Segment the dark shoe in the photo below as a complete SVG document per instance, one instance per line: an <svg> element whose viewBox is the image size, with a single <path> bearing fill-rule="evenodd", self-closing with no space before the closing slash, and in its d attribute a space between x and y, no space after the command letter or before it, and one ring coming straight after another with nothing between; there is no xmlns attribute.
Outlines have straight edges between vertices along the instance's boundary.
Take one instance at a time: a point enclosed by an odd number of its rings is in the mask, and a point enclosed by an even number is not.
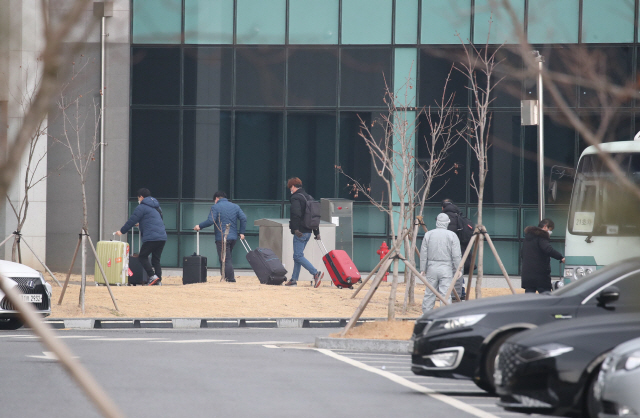
<svg viewBox="0 0 640 418"><path fill-rule="evenodd" d="M324 272L320 271L319 271L313 276L314 284L314 288L320 287L319 286L324 275Z"/></svg>
<svg viewBox="0 0 640 418"><path fill-rule="evenodd" d="M229 279L225 280L226 282L235 283L236 283L236 280L235 279L227 280Z"/></svg>
<svg viewBox="0 0 640 418"><path fill-rule="evenodd" d="M294 281L290 280L285 283L285 286L297 286L297 281Z"/></svg>
<svg viewBox="0 0 640 418"><path fill-rule="evenodd" d="M161 278L160 278L155 275L149 279L149 281L148 285L150 286L157 285L161 285Z"/></svg>

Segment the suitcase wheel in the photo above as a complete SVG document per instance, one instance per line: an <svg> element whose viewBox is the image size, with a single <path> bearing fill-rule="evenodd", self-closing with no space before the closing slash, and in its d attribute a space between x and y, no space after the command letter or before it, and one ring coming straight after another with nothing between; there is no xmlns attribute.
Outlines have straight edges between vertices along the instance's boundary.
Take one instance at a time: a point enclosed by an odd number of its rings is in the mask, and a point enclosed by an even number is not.
<svg viewBox="0 0 640 418"><path fill-rule="evenodd" d="M349 289L353 289L353 286L349 286Z"/></svg>
<svg viewBox="0 0 640 418"><path fill-rule="evenodd" d="M357 283L362 283L362 279L359 279Z"/></svg>
<svg viewBox="0 0 640 418"><path fill-rule="evenodd" d="M342 286L336 285L337 290L338 289L342 289Z"/></svg>
<svg viewBox="0 0 640 418"><path fill-rule="evenodd" d="M347 277L346 282L350 284L352 283L351 278L352 277Z"/></svg>

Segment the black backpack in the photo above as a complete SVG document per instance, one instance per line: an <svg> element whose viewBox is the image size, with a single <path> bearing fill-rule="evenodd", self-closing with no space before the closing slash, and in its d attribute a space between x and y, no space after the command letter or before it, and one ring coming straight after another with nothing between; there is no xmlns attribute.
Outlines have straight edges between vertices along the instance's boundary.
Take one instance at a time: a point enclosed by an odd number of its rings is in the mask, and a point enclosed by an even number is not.
<svg viewBox="0 0 640 418"><path fill-rule="evenodd" d="M470 240L473 235L474 229L475 226L471 220L461 215L458 215L458 227L456 231L460 242L463 246L469 243Z"/></svg>
<svg viewBox="0 0 640 418"><path fill-rule="evenodd" d="M313 230L318 229L320 224L321 216L321 206L320 202L316 201L308 194L309 199L303 193L302 195L305 200L306 204L305 211L302 218L302 223L305 228Z"/></svg>

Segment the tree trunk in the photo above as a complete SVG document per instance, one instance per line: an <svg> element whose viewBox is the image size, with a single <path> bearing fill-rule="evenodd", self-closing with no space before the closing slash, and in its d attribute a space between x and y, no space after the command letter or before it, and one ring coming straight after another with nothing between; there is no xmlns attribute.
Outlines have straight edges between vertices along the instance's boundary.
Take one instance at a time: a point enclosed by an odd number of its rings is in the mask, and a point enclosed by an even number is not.
<svg viewBox="0 0 640 418"><path fill-rule="evenodd" d="M81 268L81 287L79 297L79 302L83 315L85 312L85 300L86 278L86 237L84 229L83 231L82 237Z"/></svg>
<svg viewBox="0 0 640 418"><path fill-rule="evenodd" d="M395 304L396 294L398 282L398 270L399 260L395 259L393 262L393 275L392 284L389 297L388 306L388 321L395 321Z"/></svg>
<svg viewBox="0 0 640 418"><path fill-rule="evenodd" d="M484 260L484 237L481 233L479 236L478 258L477 262L478 268L476 280L476 299L482 298L482 288ZM485 172L483 172L485 163L482 163L480 167L478 197L478 217L477 228L482 228L483 224L483 216L482 212L483 206L483 196L485 180Z"/></svg>

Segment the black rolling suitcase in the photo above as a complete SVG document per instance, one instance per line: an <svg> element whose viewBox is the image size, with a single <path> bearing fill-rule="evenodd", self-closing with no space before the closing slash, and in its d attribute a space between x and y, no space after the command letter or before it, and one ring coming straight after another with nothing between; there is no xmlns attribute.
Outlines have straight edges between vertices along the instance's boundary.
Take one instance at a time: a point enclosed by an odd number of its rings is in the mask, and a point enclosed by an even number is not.
<svg viewBox="0 0 640 418"><path fill-rule="evenodd" d="M197 240L196 251L192 256L185 256L183 259L183 285L196 283L207 282L207 257L199 255L199 230L196 235Z"/></svg>
<svg viewBox="0 0 640 418"><path fill-rule="evenodd" d="M129 259L129 263L130 275L128 279L128 284L133 286L138 285L146 285L149 281L147 272L142 266L141 262L140 264L139 254L141 243L141 237L139 232L138 252L133 253L133 249L135 238L135 232L136 226L132 230L132 240L130 250L131 253Z"/></svg>
<svg viewBox="0 0 640 418"><path fill-rule="evenodd" d="M288 279L286 277L287 271L279 258L275 254L273 251L267 248L257 248L256 250L252 250L246 240L240 240L247 253L246 258L259 280L261 284L274 285L280 285Z"/></svg>

